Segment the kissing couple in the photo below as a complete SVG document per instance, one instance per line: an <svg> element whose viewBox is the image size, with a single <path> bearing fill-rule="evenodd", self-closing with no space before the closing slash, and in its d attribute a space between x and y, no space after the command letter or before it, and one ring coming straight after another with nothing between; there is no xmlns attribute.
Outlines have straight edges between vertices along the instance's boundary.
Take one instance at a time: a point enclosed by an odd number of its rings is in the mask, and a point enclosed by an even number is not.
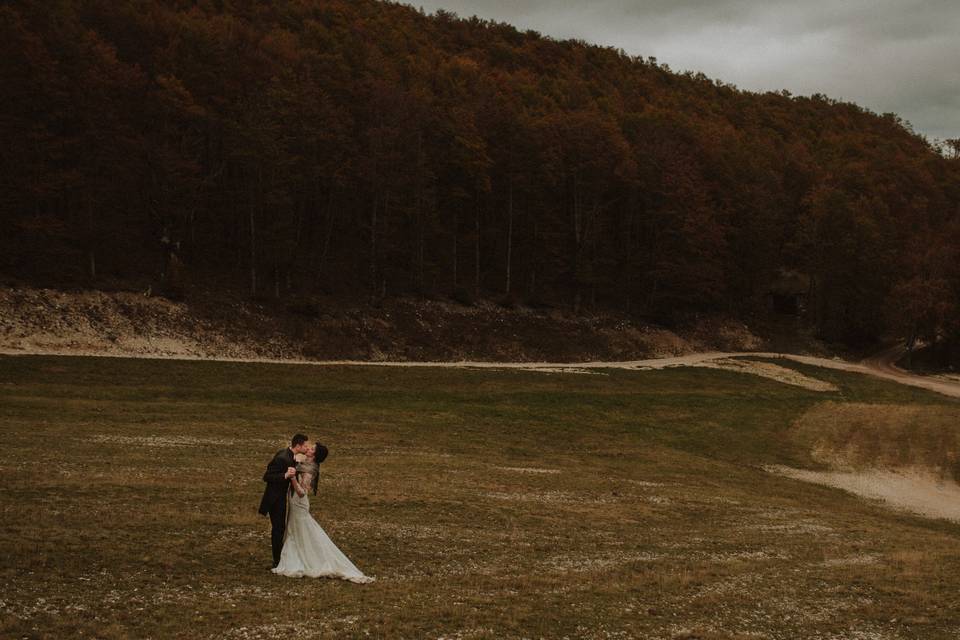
<svg viewBox="0 0 960 640"><path fill-rule="evenodd" d="M320 465L328 456L328 450L322 443L310 444L306 435L298 434L292 437L290 446L276 453L268 465L263 478L266 485L259 509L261 515L269 514L272 527L271 536L273 556L273 573L290 577L323 577L338 578L357 583L373 582L374 578L366 576L337 548L310 513L308 490L317 493ZM299 455L304 458L299 463L295 457Z"/></svg>

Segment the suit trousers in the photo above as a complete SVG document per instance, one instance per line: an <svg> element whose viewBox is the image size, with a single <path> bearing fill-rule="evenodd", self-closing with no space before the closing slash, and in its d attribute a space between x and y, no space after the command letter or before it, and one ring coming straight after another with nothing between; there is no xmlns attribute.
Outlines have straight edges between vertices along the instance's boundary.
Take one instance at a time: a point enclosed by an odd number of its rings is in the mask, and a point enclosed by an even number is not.
<svg viewBox="0 0 960 640"><path fill-rule="evenodd" d="M285 536L287 509L287 499L285 495L283 498L274 502L269 511L272 528L271 533L271 538L273 558L273 566L275 567L279 564Z"/></svg>

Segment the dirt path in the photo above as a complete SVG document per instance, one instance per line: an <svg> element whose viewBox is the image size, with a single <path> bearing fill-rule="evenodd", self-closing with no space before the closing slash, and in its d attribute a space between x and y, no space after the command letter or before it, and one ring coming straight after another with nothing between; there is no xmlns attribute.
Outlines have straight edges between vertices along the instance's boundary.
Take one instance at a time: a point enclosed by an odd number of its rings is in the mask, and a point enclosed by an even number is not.
<svg viewBox="0 0 960 640"><path fill-rule="evenodd" d="M902 344L885 350L858 363L849 362L804 356L781 354L782 357L806 364L860 373L911 386L922 388L952 397L960 397L960 382L941 377L917 375L897 367L894 363L905 353Z"/></svg>
<svg viewBox="0 0 960 640"><path fill-rule="evenodd" d="M0 355L35 355L133 357L154 359L201 360L322 366L368 366L513 369L560 373L593 372L604 369L651 370L687 366L717 368L713 363L734 358L780 358L814 366L863 374L960 398L960 382L945 378L921 376L900 369L894 364L904 351L901 345L885 350L860 362L854 362L810 356L769 352L706 352L674 357L614 362L599 361L589 362L492 362L470 361L444 362L372 361L337 360L333 361L319 361L263 358L211 358L177 355L142 355L108 354L78 350L18 350L0 347ZM779 381L794 384L784 378ZM743 371L759 375L756 371Z"/></svg>

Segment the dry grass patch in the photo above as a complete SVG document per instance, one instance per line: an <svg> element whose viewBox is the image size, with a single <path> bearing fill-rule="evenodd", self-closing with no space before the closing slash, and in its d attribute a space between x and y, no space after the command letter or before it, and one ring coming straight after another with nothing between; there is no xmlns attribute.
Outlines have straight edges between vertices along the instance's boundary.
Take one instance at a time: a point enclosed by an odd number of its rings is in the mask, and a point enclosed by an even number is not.
<svg viewBox="0 0 960 640"><path fill-rule="evenodd" d="M926 469L945 477L960 481L960 405L907 405L844 403L830 401L815 405L803 414L793 423L791 434L798 443L808 448L814 461L836 469Z"/></svg>

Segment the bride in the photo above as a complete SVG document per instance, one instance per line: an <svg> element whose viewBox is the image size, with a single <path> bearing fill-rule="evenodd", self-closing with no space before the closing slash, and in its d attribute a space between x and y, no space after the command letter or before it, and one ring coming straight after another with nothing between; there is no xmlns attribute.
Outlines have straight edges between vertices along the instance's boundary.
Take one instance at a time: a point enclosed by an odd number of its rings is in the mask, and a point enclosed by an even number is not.
<svg viewBox="0 0 960 640"><path fill-rule="evenodd" d="M271 570L277 574L292 577L325 577L338 578L357 583L373 582L374 578L366 576L335 546L323 529L310 514L307 488L311 488L315 496L317 490L319 466L327 456L328 450L322 445L315 444L307 453L307 460L297 465L297 475L291 479L291 495L289 503L285 539L279 564Z"/></svg>

